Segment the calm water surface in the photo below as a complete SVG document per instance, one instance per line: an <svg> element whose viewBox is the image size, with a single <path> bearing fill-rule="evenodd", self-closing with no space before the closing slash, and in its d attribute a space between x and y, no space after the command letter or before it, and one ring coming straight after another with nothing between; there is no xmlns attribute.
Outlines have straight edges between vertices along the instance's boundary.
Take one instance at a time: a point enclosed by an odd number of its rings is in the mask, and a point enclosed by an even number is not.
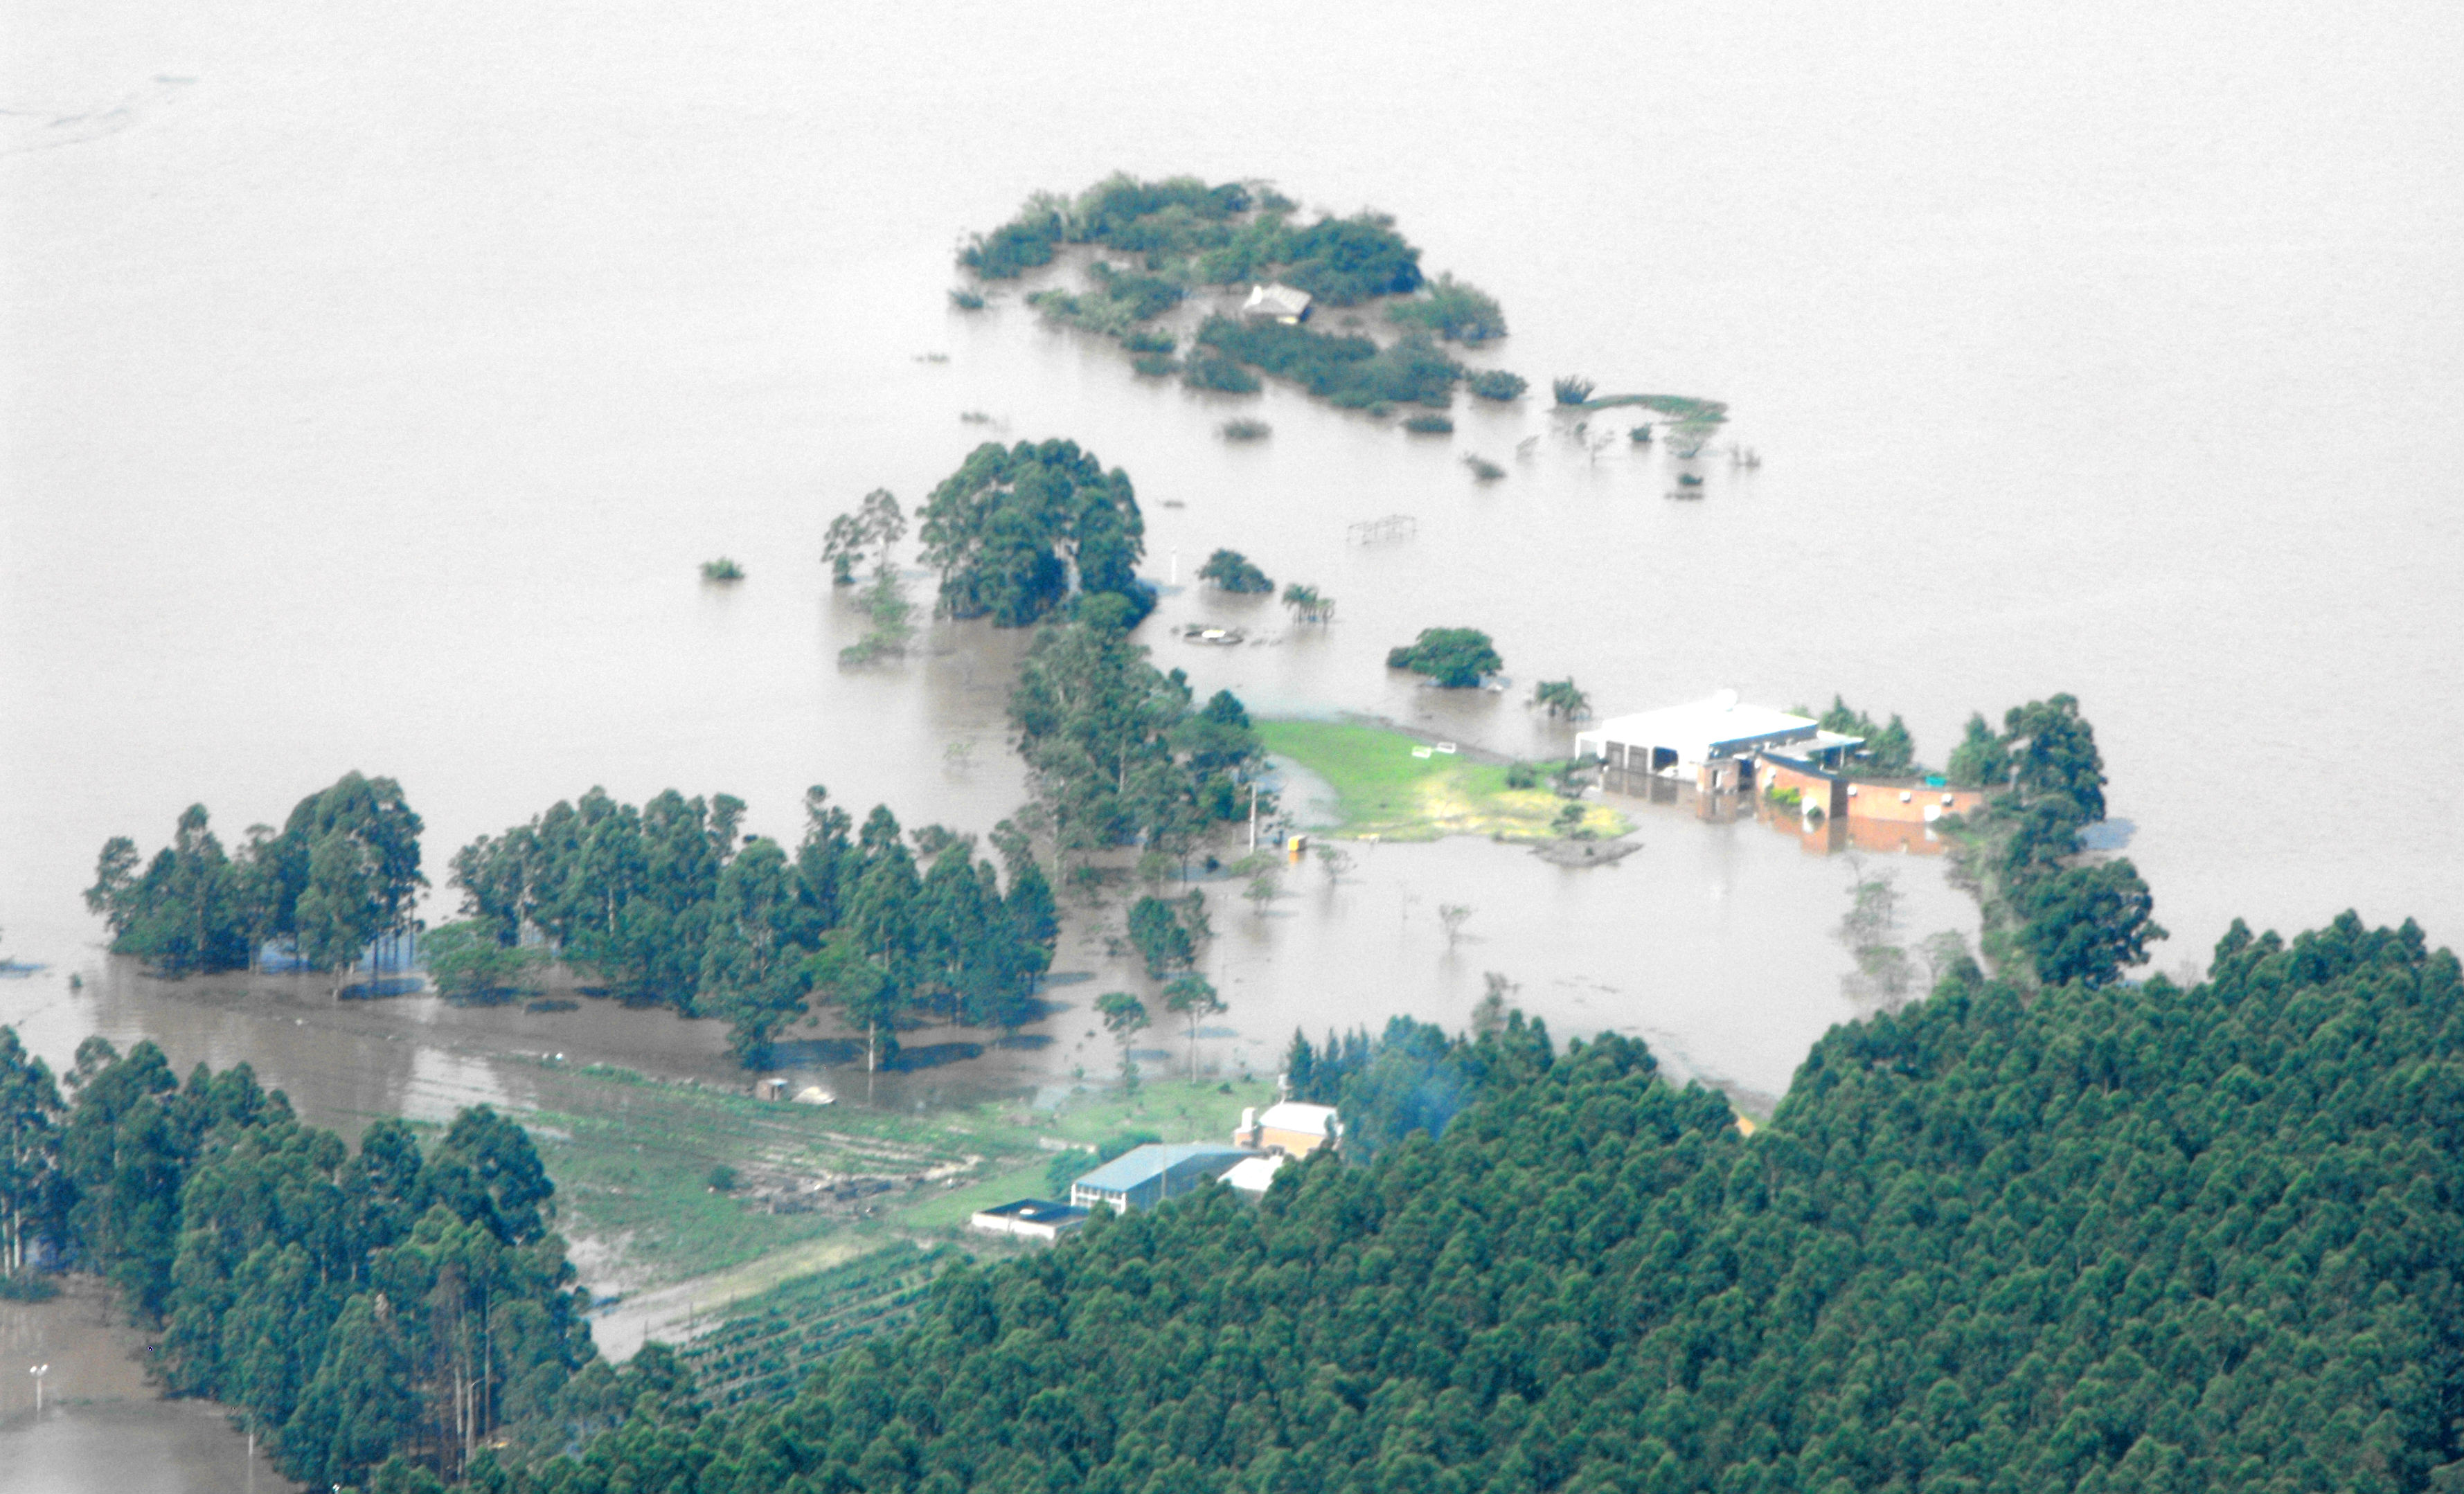
<svg viewBox="0 0 2464 1494"><path fill-rule="evenodd" d="M248 1059L324 1121L520 1097L520 1054L567 1049L670 1073L725 1073L706 1027L595 1006L563 1021L407 1001L338 1011L307 991L152 983L103 968L77 892L109 834L155 843L201 798L228 840L350 767L398 776L429 821L431 875L454 846L585 789L738 793L759 829L792 836L803 787L980 830L1023 796L1001 714L1020 638L946 624L906 663L849 674L833 661L859 626L814 560L826 518L876 485L917 502L977 440L1072 435L1136 476L1159 581L1222 544L1342 599L1338 626L1292 637L1267 609L1175 589L1155 625L1157 657L1270 712L1366 711L1509 753L1564 749L1509 696L1436 696L1387 675L1383 648L1434 623L1487 627L1521 681L1572 674L1610 712L1735 690L1774 706L1830 697L1901 714L1938 758L1969 713L2068 689L2098 723L2118 819L2175 935L2160 964L2198 960L2232 915L2299 928L2347 907L2455 938L2464 880L2449 843L2460 793L2409 749L2456 737L2463 450L2456 21L2429 6L2163 17L2115 4L2040 19L1938 6L1876 17L1798 6L1719 22L1675 8L1563 12L1521 31L1375 5L1262 19L1325 60L1279 78L1133 9L665 9L634 4L296 11L38 0L12 9L0 56L0 847L5 950L50 970L0 985L0 1012L57 1061L87 1032L158 1036L181 1063ZM1452 439L1424 440L1276 391L1240 402L1132 381L1114 350L1039 326L1012 295L976 318L947 308L950 246L1038 187L1075 187L1113 168L1270 176L1312 206L1387 209L1441 267L1497 293L1516 332L1484 363L1728 400L1759 471L1711 467L1704 502L1672 504L1661 456L1587 444L1540 407L1461 410ZM1494 968L1561 1031L1634 1030L1683 1069L1768 1096L1848 1002L1836 922L1847 871L1766 830L1645 814L1642 852L1613 870L1568 872L1485 842L1375 848L1338 885L1309 869L1262 915L1224 898L1212 959L1234 1006L1205 1055L1262 1066L1293 1023L1462 1017ZM1070 1010L1043 1052L989 1057L981 1083L1028 1083L1111 1061ZM1925 861L1900 868L1911 936L1970 918ZM1100 930L1073 929L1059 997L1108 988ZM1159 636L1195 617L1250 623L1266 646L1212 651ZM1347 545L1347 524L1400 512L1419 520L1409 542ZM1270 442L1226 449L1211 429L1235 411L1272 421ZM726 552L750 570L740 587L705 589L694 564ZM1462 452L1504 462L1508 480L1476 488ZM1433 910L1476 909L1451 950Z"/></svg>

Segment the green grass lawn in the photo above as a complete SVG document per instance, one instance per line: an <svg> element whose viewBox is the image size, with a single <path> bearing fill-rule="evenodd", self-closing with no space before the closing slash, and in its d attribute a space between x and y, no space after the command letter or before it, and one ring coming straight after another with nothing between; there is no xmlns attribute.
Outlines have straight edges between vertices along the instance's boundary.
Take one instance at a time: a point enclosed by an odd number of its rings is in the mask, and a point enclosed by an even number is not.
<svg viewBox="0 0 2464 1494"><path fill-rule="evenodd" d="M1334 834L1393 840L1430 840L1452 834L1482 834L1516 842L1548 839L1566 802L1547 787L1508 788L1507 767L1446 754L1414 755L1428 745L1402 732L1357 723L1298 720L1266 720L1256 723L1266 747L1326 779L1336 792L1341 819ZM1601 838L1621 835L1632 827L1621 816L1600 805L1588 805L1583 826Z"/></svg>

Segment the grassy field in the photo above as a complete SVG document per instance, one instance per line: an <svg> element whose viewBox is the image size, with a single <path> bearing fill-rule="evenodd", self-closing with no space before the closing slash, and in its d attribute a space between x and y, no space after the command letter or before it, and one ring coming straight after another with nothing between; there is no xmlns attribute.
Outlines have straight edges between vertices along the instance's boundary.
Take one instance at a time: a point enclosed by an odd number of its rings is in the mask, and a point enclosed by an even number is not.
<svg viewBox="0 0 2464 1494"><path fill-rule="evenodd" d="M660 1082L619 1068L541 1066L535 1109L519 1111L557 1186L561 1229L611 1252L614 1277L634 1292L723 1274L732 1283L770 1275L766 1263L827 1263L901 1238L960 1238L967 1215L987 1204L1043 1193L1045 1169L1055 1150L1093 1145L1124 1131L1152 1131L1170 1141L1227 1137L1243 1107L1272 1103L1271 1085L1151 1080L1133 1097L1113 1088L1083 1090L1051 1109L1034 1110L1016 1100L920 1113L776 1103L691 1084ZM890 1186L803 1212L773 1212L775 1200L795 1197L815 1179L884 1181ZM736 1170L741 1184L733 1194L714 1191L710 1175L720 1165Z"/></svg>
<svg viewBox="0 0 2464 1494"><path fill-rule="evenodd" d="M1338 835L1391 840L1431 840L1454 834L1478 834L1509 841L1539 841L1553 838L1552 824L1567 802L1548 788L1509 789L1507 767L1445 754L1416 757L1413 749L1427 747L1405 733L1356 723L1266 719L1257 724L1268 751L1287 757L1330 781L1338 796ZM1625 834L1632 826L1620 814L1596 804L1585 806L1584 828L1602 838Z"/></svg>

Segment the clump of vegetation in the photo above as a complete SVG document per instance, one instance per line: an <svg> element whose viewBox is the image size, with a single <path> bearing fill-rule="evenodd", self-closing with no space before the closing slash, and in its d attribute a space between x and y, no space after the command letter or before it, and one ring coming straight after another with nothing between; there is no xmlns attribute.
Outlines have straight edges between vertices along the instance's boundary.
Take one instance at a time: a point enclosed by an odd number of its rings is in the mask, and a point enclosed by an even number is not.
<svg viewBox="0 0 2464 1494"><path fill-rule="evenodd" d="M1042 631L1023 664L1009 707L1042 813L1066 857L1133 843L1178 858L1192 853L1214 825L1244 817L1249 802L1244 792L1264 750L1238 697L1221 691L1198 707L1185 679L1155 670L1144 649L1127 638L1128 615L1118 599L1098 594L1082 602L1069 623ZM1272 809L1272 795L1262 795L1263 812Z"/></svg>
<svg viewBox="0 0 2464 1494"><path fill-rule="evenodd" d="M707 1176L707 1187L714 1192L723 1194L733 1194L740 1185L740 1177L737 1169L731 1165L722 1164L713 1167Z"/></svg>
<svg viewBox="0 0 2464 1494"><path fill-rule="evenodd" d="M1272 428L1269 423L1252 418L1236 418L1222 423L1218 428L1219 434L1228 441L1249 442L1266 439L1271 433Z"/></svg>
<svg viewBox="0 0 2464 1494"><path fill-rule="evenodd" d="M1296 622L1322 625L1331 620L1335 610L1335 599L1322 594L1313 586L1293 582L1286 585L1281 599L1283 605L1292 612Z"/></svg>
<svg viewBox="0 0 2464 1494"><path fill-rule="evenodd" d="M1176 337L1155 329L1138 328L1122 335L1121 341L1124 349L1133 353L1169 354L1176 351L1177 345Z"/></svg>
<svg viewBox="0 0 2464 1494"><path fill-rule="evenodd" d="M1631 442L1638 445L1649 445L1653 438L1653 428L1650 424L1644 423L1629 428L1628 434Z"/></svg>
<svg viewBox="0 0 2464 1494"><path fill-rule="evenodd" d="M1832 706L1819 716L1818 725L1822 730L1863 738L1863 743L1852 756L1853 766L1882 777L1901 777L1924 771L1916 760L1913 737L1896 713L1885 726L1879 726L1862 712L1851 710L1837 693Z"/></svg>
<svg viewBox="0 0 2464 1494"><path fill-rule="evenodd" d="M1155 275L1121 271L1099 260L1089 272L1093 284L1084 293L1074 294L1056 289L1039 292L1027 297L1028 302L1048 318L1096 333L1126 338L1139 324L1177 305L1186 293L1179 284Z"/></svg>
<svg viewBox="0 0 2464 1494"><path fill-rule="evenodd" d="M740 581L747 574L742 566L731 558L721 557L702 562L699 573L705 581L726 582Z"/></svg>
<svg viewBox="0 0 2464 1494"><path fill-rule="evenodd" d="M1192 386L1228 393L1244 394L1257 393L1262 387L1261 380L1230 359L1215 353L1192 357L1186 367L1184 379Z"/></svg>
<svg viewBox="0 0 2464 1494"><path fill-rule="evenodd" d="M1563 376L1552 381L1552 390L1555 403L1563 406L1580 406L1590 400L1596 385L1592 380L1578 376Z"/></svg>
<svg viewBox="0 0 2464 1494"><path fill-rule="evenodd" d="M841 649L838 660L842 666L860 666L891 654L903 653L914 631L913 621L913 604L907 598L903 577L885 560L875 570L872 580L856 598L866 612L870 626L857 643Z"/></svg>
<svg viewBox="0 0 2464 1494"><path fill-rule="evenodd" d="M1533 703L1545 708L1551 718L1562 716L1568 719L1580 719L1590 714L1590 703L1587 695L1571 677L1563 680L1543 682L1535 690Z"/></svg>
<svg viewBox="0 0 2464 1494"><path fill-rule="evenodd" d="M1485 676L1501 671L1504 665L1488 635L1476 629L1461 627L1438 627L1423 629L1413 644L1392 648L1385 663L1390 670L1406 670L1428 677L1442 689L1478 688Z"/></svg>
<svg viewBox="0 0 2464 1494"><path fill-rule="evenodd" d="M1182 364L1169 354L1151 353L1137 356L1133 361L1133 369L1138 376L1160 378L1169 377L1181 370Z"/></svg>
<svg viewBox="0 0 2464 1494"><path fill-rule="evenodd" d="M453 1001L507 1000L535 991L537 971L546 962L544 950L499 944L492 930L473 919L447 921L420 937L420 955L432 985L442 995Z"/></svg>
<svg viewBox="0 0 2464 1494"><path fill-rule="evenodd" d="M1528 387L1528 383L1522 376L1504 370L1472 370L1463 374L1463 382L1468 391L1476 397L1497 402L1507 402L1520 397Z"/></svg>
<svg viewBox="0 0 2464 1494"><path fill-rule="evenodd" d="M1417 414L1406 419L1402 424L1407 431L1419 434L1450 434L1454 429L1454 424L1448 416L1438 414Z"/></svg>
<svg viewBox="0 0 2464 1494"><path fill-rule="evenodd" d="M1143 521L1129 476L1117 468L1107 473L1094 454L1059 440L1004 448L992 442L978 447L919 510L921 559L940 576L936 608L954 619L989 616L996 626L1027 626L1052 611L1067 597L1073 570L1083 592L1120 595L1136 620L1153 608L1152 594L1136 581L1133 568L1143 555Z"/></svg>
<svg viewBox="0 0 2464 1494"><path fill-rule="evenodd" d="M1462 459L1463 463L1473 474L1478 481L1485 483L1500 480L1507 475L1505 469L1494 463L1474 453L1465 453Z"/></svg>
<svg viewBox="0 0 2464 1494"><path fill-rule="evenodd" d="M1507 327L1502 309L1494 298L1466 282L1459 282L1449 274L1442 274L1419 297L1388 305L1388 319L1399 324L1419 327L1445 341L1477 343L1507 336Z"/></svg>
<svg viewBox="0 0 2464 1494"><path fill-rule="evenodd" d="M958 309L968 311L980 311L986 306L986 299L983 295L971 289L954 288L948 294L952 304Z"/></svg>
<svg viewBox="0 0 2464 1494"><path fill-rule="evenodd" d="M255 826L236 856L227 854L202 803L180 814L171 842L146 863L130 837L112 837L99 851L96 883L83 893L88 911L105 918L113 953L136 956L165 977L254 967L259 949L284 941L310 968L334 972L336 986L375 939L407 929L426 878L421 871L422 819L407 803L400 784L387 777L367 778L355 771L297 802L279 834Z"/></svg>
<svg viewBox="0 0 2464 1494"><path fill-rule="evenodd" d="M1784 788L1774 784L1766 789L1765 798L1776 807L1793 810L1801 806L1803 797L1800 789L1793 786Z"/></svg>
<svg viewBox="0 0 2464 1494"><path fill-rule="evenodd" d="M1342 407L1368 408L1383 403L1415 403L1444 409L1463 372L1461 364L1437 348L1425 334L1413 333L1382 350L1371 339L1354 335L1331 335L1272 321L1249 322L1218 315L1206 320L1196 339L1227 359L1291 381Z"/></svg>
<svg viewBox="0 0 2464 1494"><path fill-rule="evenodd" d="M1199 578L1224 591L1236 593L1271 593L1275 584L1260 568L1238 552L1219 547L1199 570Z"/></svg>
<svg viewBox="0 0 2464 1494"><path fill-rule="evenodd" d="M825 532L822 560L830 566L833 585L854 584L858 570L868 554L886 565L890 547L905 537L908 520L893 494L886 489L876 489L866 494L856 510L834 516Z"/></svg>

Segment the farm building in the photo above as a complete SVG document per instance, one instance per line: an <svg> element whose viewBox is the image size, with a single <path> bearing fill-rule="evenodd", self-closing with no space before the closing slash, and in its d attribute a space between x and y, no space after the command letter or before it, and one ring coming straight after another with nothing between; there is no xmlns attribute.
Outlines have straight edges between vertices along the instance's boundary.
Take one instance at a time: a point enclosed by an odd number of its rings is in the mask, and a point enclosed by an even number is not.
<svg viewBox="0 0 2464 1494"><path fill-rule="evenodd" d="M1253 1200L1263 1196L1279 1171L1290 1159L1281 1154L1250 1156L1233 1166L1222 1177L1223 1183Z"/></svg>
<svg viewBox="0 0 2464 1494"><path fill-rule="evenodd" d="M1049 1241L1083 1226L1089 1214L1086 1208L1043 1199L1025 1198L977 1212L969 1219L970 1227L979 1231Z"/></svg>
<svg viewBox="0 0 2464 1494"><path fill-rule="evenodd" d="M1168 1197L1185 1194L1217 1177L1252 1153L1240 1149L1205 1143L1143 1144L1073 1181L1069 1201L1073 1206L1089 1209L1101 1203L1120 1212L1152 1207Z"/></svg>
<svg viewBox="0 0 2464 1494"><path fill-rule="evenodd" d="M1323 1147L1338 1144L1341 1133L1340 1121L1335 1108L1287 1101L1269 1107L1262 1113L1253 1108L1243 1110L1240 1128L1233 1132L1232 1141L1244 1149L1304 1157Z"/></svg>
<svg viewBox="0 0 2464 1494"><path fill-rule="evenodd" d="M1595 758L1611 773L1690 781L1704 793L1728 793L1753 789L1764 758L1824 773L1837 773L1862 738L1828 732L1808 716L1741 703L1734 692L1724 691L1706 701L1610 718L1576 736L1576 755Z"/></svg>

